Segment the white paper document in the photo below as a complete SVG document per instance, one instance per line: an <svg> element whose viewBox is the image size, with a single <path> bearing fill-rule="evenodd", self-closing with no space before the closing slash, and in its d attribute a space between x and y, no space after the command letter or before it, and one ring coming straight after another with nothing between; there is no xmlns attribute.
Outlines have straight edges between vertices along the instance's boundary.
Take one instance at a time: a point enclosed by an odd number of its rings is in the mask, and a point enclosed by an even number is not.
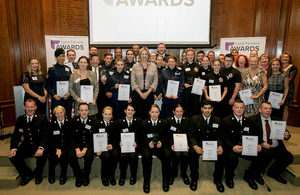
<svg viewBox="0 0 300 195"><path fill-rule="evenodd" d="M198 95L202 95L203 93L202 89L204 88L205 84L206 81L201 79L195 78L194 81L192 88L191 93Z"/></svg>
<svg viewBox="0 0 300 195"><path fill-rule="evenodd" d="M272 108L280 109L280 105L277 103L280 103L282 101L283 95L284 94L270 91L269 97L268 100L271 104L272 106Z"/></svg>
<svg viewBox="0 0 300 195"><path fill-rule="evenodd" d="M135 141L135 133L121 133L121 141L123 146L121 146L121 153L131 153L135 152L135 147L133 145Z"/></svg>
<svg viewBox="0 0 300 195"><path fill-rule="evenodd" d="M243 135L242 138L242 145L243 149L242 151L242 155L249 156L257 156L258 139L258 136L247 136Z"/></svg>
<svg viewBox="0 0 300 195"><path fill-rule="evenodd" d="M155 99L154 104L156 104L159 108L161 112L162 106L162 98L160 100L156 100Z"/></svg>
<svg viewBox="0 0 300 195"><path fill-rule="evenodd" d="M128 84L119 84L118 91L118 101L129 101L130 97L130 85Z"/></svg>
<svg viewBox="0 0 300 195"><path fill-rule="evenodd" d="M271 124L270 139L272 139L283 140L284 138L284 134L286 130L286 121L278 121L272 120Z"/></svg>
<svg viewBox="0 0 300 195"><path fill-rule="evenodd" d="M106 148L108 144L107 139L107 133L95 133L97 134L93 134L93 141L94 149L94 153L102 151L109 151Z"/></svg>
<svg viewBox="0 0 300 195"><path fill-rule="evenodd" d="M204 152L203 153L203 157L202 155L203 160L213 161L217 161L217 147L218 149L217 141L202 141L202 148Z"/></svg>
<svg viewBox="0 0 300 195"><path fill-rule="evenodd" d="M212 100L213 101L221 101L221 86L219 85L213 85L209 86L209 96Z"/></svg>
<svg viewBox="0 0 300 195"><path fill-rule="evenodd" d="M69 81L57 81L56 85L57 87L57 95L61 96L59 97L64 97L65 94L69 93Z"/></svg>
<svg viewBox="0 0 300 195"><path fill-rule="evenodd" d="M178 96L179 82L180 81L168 80L168 82L166 94L167 96L172 95L175 97L176 97Z"/></svg>
<svg viewBox="0 0 300 195"><path fill-rule="evenodd" d="M81 86L80 97L83 101L84 102L88 103L92 103L93 101L93 85L83 85Z"/></svg>
<svg viewBox="0 0 300 195"><path fill-rule="evenodd" d="M252 94L251 89L247 89L245 90L239 91L239 94L241 99L244 103L244 105L249 105L254 104L253 98L252 100L251 98L249 97L253 95Z"/></svg>
<svg viewBox="0 0 300 195"><path fill-rule="evenodd" d="M186 134L173 134L174 143L174 147L176 152L187 152L187 138Z"/></svg>

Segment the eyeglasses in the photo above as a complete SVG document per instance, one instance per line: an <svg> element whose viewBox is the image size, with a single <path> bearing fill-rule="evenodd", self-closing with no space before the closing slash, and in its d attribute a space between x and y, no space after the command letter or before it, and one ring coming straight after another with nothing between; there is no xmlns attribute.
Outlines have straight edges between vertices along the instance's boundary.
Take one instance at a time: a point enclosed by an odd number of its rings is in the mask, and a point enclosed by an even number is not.
<svg viewBox="0 0 300 195"><path fill-rule="evenodd" d="M244 59L239 59L238 61L240 62L244 62L246 60Z"/></svg>

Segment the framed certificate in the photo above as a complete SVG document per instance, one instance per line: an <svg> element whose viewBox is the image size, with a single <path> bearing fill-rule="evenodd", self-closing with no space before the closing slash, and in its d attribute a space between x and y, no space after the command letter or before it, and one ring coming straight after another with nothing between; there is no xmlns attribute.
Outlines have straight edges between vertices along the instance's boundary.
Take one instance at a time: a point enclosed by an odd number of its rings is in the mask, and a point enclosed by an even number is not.
<svg viewBox="0 0 300 195"><path fill-rule="evenodd" d="M218 146L217 145L217 141L202 141L202 148L204 152L203 153L203 160L212 161L217 161L217 150Z"/></svg>
<svg viewBox="0 0 300 195"><path fill-rule="evenodd" d="M128 84L119 84L118 91L118 101L129 101L130 97L130 85Z"/></svg>
<svg viewBox="0 0 300 195"><path fill-rule="evenodd" d="M69 81L57 81L56 83L57 95L61 96L59 97L64 97L65 95L65 94L69 93Z"/></svg>
<svg viewBox="0 0 300 195"><path fill-rule="evenodd" d="M81 85L80 98L84 101L82 102L91 103L93 102L93 85Z"/></svg>
<svg viewBox="0 0 300 195"><path fill-rule="evenodd" d="M102 151L107 151L106 147L107 147L108 144L107 139L107 133L95 133L97 134L93 134L93 139L94 153Z"/></svg>
<svg viewBox="0 0 300 195"><path fill-rule="evenodd" d="M135 147L133 145L135 141L135 133L121 133L121 141L123 145L121 147L121 153L131 153L135 152Z"/></svg>
<svg viewBox="0 0 300 195"><path fill-rule="evenodd" d="M168 80L167 89L166 94L167 96L172 95L175 97L176 97L178 96L179 82L180 81Z"/></svg>

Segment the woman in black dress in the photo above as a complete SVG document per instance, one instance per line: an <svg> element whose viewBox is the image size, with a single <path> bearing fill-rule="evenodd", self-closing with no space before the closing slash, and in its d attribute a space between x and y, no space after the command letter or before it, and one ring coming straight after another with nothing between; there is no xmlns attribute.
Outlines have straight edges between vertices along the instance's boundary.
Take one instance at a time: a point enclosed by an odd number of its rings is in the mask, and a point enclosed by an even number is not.
<svg viewBox="0 0 300 195"><path fill-rule="evenodd" d="M33 99L36 101L37 109L37 113L46 114L47 91L44 89L45 79L45 75L42 73L40 64L39 63L38 59L33 57L34 58L30 58L27 67L27 72L23 73L21 77L21 81L20 82L25 91L24 102L28 99Z"/></svg>

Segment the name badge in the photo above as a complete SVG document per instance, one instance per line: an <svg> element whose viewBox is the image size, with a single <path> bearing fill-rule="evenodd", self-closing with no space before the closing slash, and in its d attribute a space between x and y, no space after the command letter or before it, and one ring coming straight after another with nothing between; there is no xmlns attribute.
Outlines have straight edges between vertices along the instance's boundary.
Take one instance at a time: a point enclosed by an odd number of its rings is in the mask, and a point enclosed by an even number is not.
<svg viewBox="0 0 300 195"><path fill-rule="evenodd" d="M180 75L180 72L175 72L175 75Z"/></svg>
<svg viewBox="0 0 300 195"><path fill-rule="evenodd" d="M90 130L91 128L91 126L89 125L85 125L85 128Z"/></svg>
<svg viewBox="0 0 300 195"><path fill-rule="evenodd" d="M127 128L121 130L124 132L129 132L129 129Z"/></svg>
<svg viewBox="0 0 300 195"><path fill-rule="evenodd" d="M110 70L109 75L113 75L113 73L115 72L111 71Z"/></svg>
<svg viewBox="0 0 300 195"><path fill-rule="evenodd" d="M79 78L75 80L75 83L78 83L80 80L80 78Z"/></svg>
<svg viewBox="0 0 300 195"><path fill-rule="evenodd" d="M186 73L187 72L192 70L189 68L185 68Z"/></svg>
<svg viewBox="0 0 300 195"><path fill-rule="evenodd" d="M130 68L130 73L132 70L132 68Z"/></svg>
<svg viewBox="0 0 300 195"><path fill-rule="evenodd" d="M65 68L65 72L66 70L68 73L69 69L70 68Z"/></svg>
<svg viewBox="0 0 300 195"><path fill-rule="evenodd" d="M244 131L249 131L249 127L244 127Z"/></svg>
<svg viewBox="0 0 300 195"><path fill-rule="evenodd" d="M153 138L153 134L147 134L148 139L149 138Z"/></svg>
<svg viewBox="0 0 300 195"><path fill-rule="evenodd" d="M24 132L23 129L19 129L20 134L21 133Z"/></svg>
<svg viewBox="0 0 300 195"><path fill-rule="evenodd" d="M60 134L60 130L55 130L57 131L53 131L53 135L59 135Z"/></svg>
<svg viewBox="0 0 300 195"><path fill-rule="evenodd" d="M218 128L219 126L219 124L217 124L213 123L213 128Z"/></svg>
<svg viewBox="0 0 300 195"><path fill-rule="evenodd" d="M32 77L32 80L37 80L37 77Z"/></svg>
<svg viewBox="0 0 300 195"><path fill-rule="evenodd" d="M255 76L251 79L254 80L259 79L257 78L259 77Z"/></svg>
<svg viewBox="0 0 300 195"><path fill-rule="evenodd" d="M202 72L203 77L205 74L205 72Z"/></svg>
<svg viewBox="0 0 300 195"><path fill-rule="evenodd" d="M170 130L175 131L177 130L177 128L173 126L172 127L171 125Z"/></svg>
<svg viewBox="0 0 300 195"><path fill-rule="evenodd" d="M99 133L101 133L105 132L105 129L103 128L99 128Z"/></svg>
<svg viewBox="0 0 300 195"><path fill-rule="evenodd" d="M124 75L124 79L129 79L129 75Z"/></svg>
<svg viewBox="0 0 300 195"><path fill-rule="evenodd" d="M209 78L209 83L214 83L214 80L210 79Z"/></svg>

